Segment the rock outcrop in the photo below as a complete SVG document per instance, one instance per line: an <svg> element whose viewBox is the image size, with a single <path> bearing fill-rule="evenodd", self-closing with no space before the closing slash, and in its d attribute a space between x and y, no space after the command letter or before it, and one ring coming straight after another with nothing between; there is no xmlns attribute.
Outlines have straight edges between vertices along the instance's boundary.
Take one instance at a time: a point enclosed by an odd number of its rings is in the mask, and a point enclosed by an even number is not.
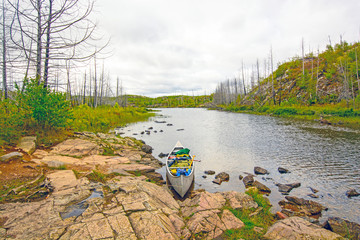
<svg viewBox="0 0 360 240"><path fill-rule="evenodd" d="M325 228L342 236L351 239L360 239L360 225L356 223L352 222L336 217L329 217L327 221L324 224L324 228Z"/></svg>
<svg viewBox="0 0 360 240"><path fill-rule="evenodd" d="M19 142L18 147L20 149L28 154L32 154L36 149L36 136L28 136L26 137L22 137Z"/></svg>
<svg viewBox="0 0 360 240"><path fill-rule="evenodd" d="M327 230L317 225L311 223L299 217L291 217L277 222L269 228L267 232L264 236L267 239L275 240L286 239L309 240L307 239L326 240L337 240L344 239L339 235L333 232Z"/></svg>
<svg viewBox="0 0 360 240"><path fill-rule="evenodd" d="M323 210L327 210L327 208L316 202L292 196L287 196L285 197L287 201L283 200L282 199L279 203L282 209L282 212L289 216L306 216L315 218L319 218L320 217Z"/></svg>

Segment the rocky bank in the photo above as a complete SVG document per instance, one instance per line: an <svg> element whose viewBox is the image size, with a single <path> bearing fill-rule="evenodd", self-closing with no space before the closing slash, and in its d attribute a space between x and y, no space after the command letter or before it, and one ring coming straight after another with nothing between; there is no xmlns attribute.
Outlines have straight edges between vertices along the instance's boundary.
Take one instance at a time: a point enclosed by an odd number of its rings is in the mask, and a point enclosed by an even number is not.
<svg viewBox="0 0 360 240"><path fill-rule="evenodd" d="M18 200L0 204L0 239L220 239L224 238L226 230L243 228L245 224L232 213L231 209L242 210L250 210L256 215L261 209L252 197L244 193L234 192L211 193L201 190L194 191L191 196L183 201L175 200L162 178L155 170L163 165L151 155L151 148L142 142L132 138L119 138L114 135L87 133L77 133L74 137L55 146L50 150L39 150L31 149L8 158L2 158L2 164L20 160L35 163L38 168L45 169L36 179L37 186L28 184L23 186L33 189L31 198L15 198L22 191L20 187L6 193ZM291 217L274 223L264 236L268 239L343 239L340 235L298 217ZM92 198L94 192L101 193Z"/></svg>

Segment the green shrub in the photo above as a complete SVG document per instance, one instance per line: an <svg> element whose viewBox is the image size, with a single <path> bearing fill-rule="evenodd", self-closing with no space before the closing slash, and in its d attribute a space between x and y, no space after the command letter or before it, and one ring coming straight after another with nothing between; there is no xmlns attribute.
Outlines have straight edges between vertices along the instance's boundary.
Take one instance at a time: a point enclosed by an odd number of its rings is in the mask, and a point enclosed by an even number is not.
<svg viewBox="0 0 360 240"><path fill-rule="evenodd" d="M27 121L32 122L38 127L43 128L62 128L68 126L68 120L72 118L72 112L70 109L70 102L66 100L65 94L52 91L48 88L44 88L42 84L38 85L37 81L33 79L29 81L24 81L24 91L21 91L17 86L17 97L16 97L19 110L24 112L25 117Z"/></svg>

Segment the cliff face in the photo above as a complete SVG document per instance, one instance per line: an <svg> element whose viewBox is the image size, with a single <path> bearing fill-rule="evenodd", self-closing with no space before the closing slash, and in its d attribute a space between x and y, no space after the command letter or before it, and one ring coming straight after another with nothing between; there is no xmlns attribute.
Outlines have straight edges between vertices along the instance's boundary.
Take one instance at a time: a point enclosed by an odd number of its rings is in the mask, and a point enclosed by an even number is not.
<svg viewBox="0 0 360 240"><path fill-rule="evenodd" d="M315 103L335 103L344 100L348 101L356 98L359 94L360 85L359 76L359 68L360 44L356 43L350 45L345 42L341 44L338 44L334 47L328 46L326 51L317 55L309 54L303 58L298 57L284 63L280 64L273 74L261 81L260 85L253 88L248 96L243 99L242 104L250 104L259 103L263 104L270 103L280 104L283 102L311 105Z"/></svg>

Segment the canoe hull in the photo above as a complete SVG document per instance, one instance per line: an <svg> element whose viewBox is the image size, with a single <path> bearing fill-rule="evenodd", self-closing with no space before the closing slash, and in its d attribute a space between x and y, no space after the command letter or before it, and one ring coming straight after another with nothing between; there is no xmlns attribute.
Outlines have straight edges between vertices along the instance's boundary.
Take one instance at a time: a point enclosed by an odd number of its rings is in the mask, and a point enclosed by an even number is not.
<svg viewBox="0 0 360 240"><path fill-rule="evenodd" d="M172 153L177 150L183 148L182 144L178 141L175 146L172 151L171 151L167 160L166 167L166 174L168 182L168 185L172 186L174 190L178 193L181 198L183 198L189 190L192 185L194 178L195 167L193 161L191 165L191 170L190 175L186 176L182 174L179 176L174 176L171 172L169 168L169 159Z"/></svg>
<svg viewBox="0 0 360 240"><path fill-rule="evenodd" d="M167 173L167 179L168 179L170 184L173 188L179 195L182 199L183 198L190 188L194 180L194 167L195 169L194 165L191 173L189 176L181 175L177 177L178 176L173 176L168 170Z"/></svg>

